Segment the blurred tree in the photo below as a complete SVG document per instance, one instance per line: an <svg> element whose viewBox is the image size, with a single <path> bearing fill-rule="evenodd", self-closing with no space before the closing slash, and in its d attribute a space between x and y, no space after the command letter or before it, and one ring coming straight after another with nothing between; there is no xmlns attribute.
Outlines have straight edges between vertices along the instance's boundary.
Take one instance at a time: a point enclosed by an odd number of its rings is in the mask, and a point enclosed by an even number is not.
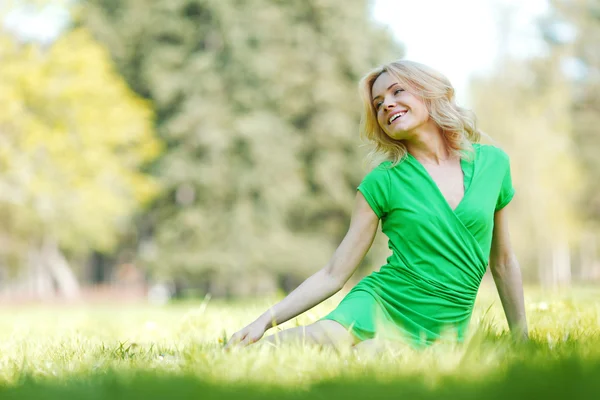
<svg viewBox="0 0 600 400"><path fill-rule="evenodd" d="M585 170L589 175L589 183L582 198L586 214L600 224L600 158L597 154L600 150L600 63L600 51L598 44L600 37L600 0L588 1L577 0L573 1L562 1L554 0L550 2L552 12L542 25L545 40L555 58L559 58L563 70L570 79L572 106L570 111L573 119L573 131L577 149Z"/></svg>
<svg viewBox="0 0 600 400"><path fill-rule="evenodd" d="M600 49L598 45L600 38L600 0L551 0L549 16L541 23L541 30L552 56L560 61L562 69L569 78L571 107L568 111L572 120L572 130L578 159L583 166L582 172L586 178L586 184L579 200L580 207L587 220L585 228L584 241L581 245L582 277L589 279L592 275L600 279L600 261L597 249L600 244L600 68Z"/></svg>
<svg viewBox="0 0 600 400"><path fill-rule="evenodd" d="M13 37L0 36L0 198L0 252L6 263L17 266L28 265L21 273L29 277L38 295L51 294L55 285L63 295L75 296L79 288L63 252L82 254L92 249L110 251L116 245L120 232L124 232L134 211L157 193L158 183L138 170L157 155L160 149L152 129L152 112L147 102L135 96L113 68L108 54L82 28L67 33L48 48L16 42Z"/></svg>
<svg viewBox="0 0 600 400"><path fill-rule="evenodd" d="M347 228L356 186L366 171L358 138L359 98L356 88L359 77L379 63L401 57L402 52L389 33L372 23L368 1L312 0L299 2L212 0L87 0L82 11L83 22L106 44L128 82L137 92L155 102L158 113L157 128L168 148L155 170L168 190L141 221L142 232L141 255L159 277L210 277L211 282L241 281L248 286L260 271L299 279L325 263Z"/></svg>
<svg viewBox="0 0 600 400"><path fill-rule="evenodd" d="M577 209L577 203L582 185L581 172L572 138L571 128L569 87L560 67L560 60L556 57L533 57L527 60L517 60L504 52L496 64L496 69L487 76L474 79L472 85L474 108L481 122L481 128L496 140L495 144L505 149L510 154L513 180L517 193L511 211L514 229L510 232L527 279L547 284L565 284L571 281L570 249L578 241L581 227L581 216ZM501 33L504 38L511 37L505 25ZM502 48L511 47L505 43Z"/></svg>

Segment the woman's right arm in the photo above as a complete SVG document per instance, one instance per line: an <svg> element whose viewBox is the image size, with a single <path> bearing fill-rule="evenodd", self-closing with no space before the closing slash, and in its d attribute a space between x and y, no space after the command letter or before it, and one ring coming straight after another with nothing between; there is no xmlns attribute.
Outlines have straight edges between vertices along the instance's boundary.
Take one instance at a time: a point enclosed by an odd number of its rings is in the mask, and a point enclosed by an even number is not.
<svg viewBox="0 0 600 400"><path fill-rule="evenodd" d="M232 336L226 347L239 343L246 345L259 340L267 329L278 324L281 324L295 317L317 305L342 289L345 284L350 278L372 245L377 229L379 220L359 190L356 197L349 230L329 261L324 267L308 278L299 286L281 301L269 309L252 323Z"/></svg>

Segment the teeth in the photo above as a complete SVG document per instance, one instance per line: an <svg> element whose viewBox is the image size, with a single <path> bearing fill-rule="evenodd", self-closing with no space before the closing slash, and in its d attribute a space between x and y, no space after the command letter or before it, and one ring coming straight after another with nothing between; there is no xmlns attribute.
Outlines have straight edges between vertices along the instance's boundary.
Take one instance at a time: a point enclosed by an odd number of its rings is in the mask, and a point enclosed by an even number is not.
<svg viewBox="0 0 600 400"><path fill-rule="evenodd" d="M406 112L401 112L397 114L396 113L393 117L389 119L389 123L391 123L397 119L398 118L402 116L407 112L405 111Z"/></svg>

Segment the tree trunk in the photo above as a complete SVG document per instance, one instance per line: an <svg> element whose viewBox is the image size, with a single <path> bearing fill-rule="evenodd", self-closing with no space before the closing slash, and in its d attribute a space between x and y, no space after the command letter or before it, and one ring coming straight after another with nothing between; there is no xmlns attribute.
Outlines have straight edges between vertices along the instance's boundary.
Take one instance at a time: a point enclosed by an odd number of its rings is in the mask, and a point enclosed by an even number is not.
<svg viewBox="0 0 600 400"><path fill-rule="evenodd" d="M539 254L538 259L539 265L538 269L540 282L542 286L547 287L567 286L571 284L572 276L570 248L568 242L564 240L556 240L550 248L543 246Z"/></svg>
<svg viewBox="0 0 600 400"><path fill-rule="evenodd" d="M595 270L597 265L597 244L596 237L593 233L588 231L583 235L580 246L580 274L579 278L584 282L592 280L598 279L598 272Z"/></svg>
<svg viewBox="0 0 600 400"><path fill-rule="evenodd" d="M75 299L79 297L80 291L79 283L68 262L59 248L56 240L46 237L43 242L41 254L42 254L43 262L46 266L56 284L58 294L63 297L69 299Z"/></svg>
<svg viewBox="0 0 600 400"><path fill-rule="evenodd" d="M54 291L51 278L43 259L38 245L31 243L28 251L27 260L28 275L27 278L29 290L30 294L39 299L44 299L52 297Z"/></svg>
<svg viewBox="0 0 600 400"><path fill-rule="evenodd" d="M538 265L538 275L539 281L542 287L547 287L552 285L552 272L550 259L551 257L547 254L549 253L547 247L544 245L538 245L538 255L537 259Z"/></svg>
<svg viewBox="0 0 600 400"><path fill-rule="evenodd" d="M568 243L563 240L555 241L552 251L552 258L553 286L563 286L571 284L571 264L570 249Z"/></svg>

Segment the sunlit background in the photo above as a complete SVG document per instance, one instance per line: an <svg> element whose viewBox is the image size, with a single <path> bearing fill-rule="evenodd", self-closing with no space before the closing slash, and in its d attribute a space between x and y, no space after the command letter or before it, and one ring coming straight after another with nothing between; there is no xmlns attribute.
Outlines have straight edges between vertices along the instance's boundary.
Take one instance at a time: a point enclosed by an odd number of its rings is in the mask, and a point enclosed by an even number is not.
<svg viewBox="0 0 600 400"><path fill-rule="evenodd" d="M173 296L256 297L289 291L326 263L347 230L356 186L369 169L358 135L360 105L356 88L359 78L374 66L403 57L431 65L448 76L457 89L458 102L476 111L480 127L509 154L517 196L511 204L511 235L527 284L550 288L600 283L600 129L600 1L459 0L297 1L156 0L2 1L0 7L0 297L4 302L137 300L162 302ZM381 266L390 252L381 233L351 283Z"/></svg>

